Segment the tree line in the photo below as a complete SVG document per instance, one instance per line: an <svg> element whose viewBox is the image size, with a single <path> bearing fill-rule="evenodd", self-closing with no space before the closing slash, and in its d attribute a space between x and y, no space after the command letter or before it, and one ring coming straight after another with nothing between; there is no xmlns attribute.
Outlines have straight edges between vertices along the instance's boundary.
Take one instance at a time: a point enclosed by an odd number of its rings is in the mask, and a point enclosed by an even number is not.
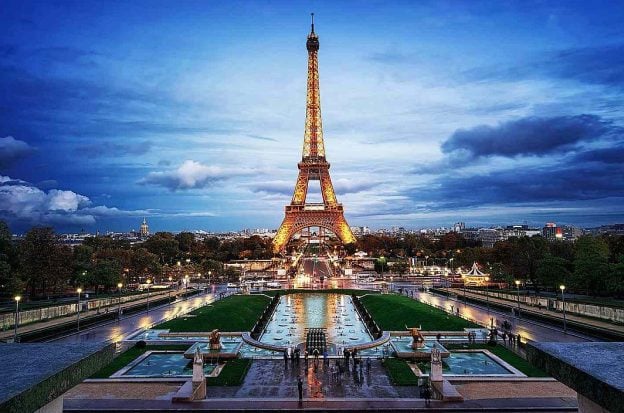
<svg viewBox="0 0 624 413"><path fill-rule="evenodd" d="M266 259L272 257L270 241L257 236L242 239L222 240L212 236L199 241L192 233L184 232L176 234L161 232L155 234L142 243L132 244L127 240L111 238L107 236L87 237L81 245L72 247L59 243L58 236L51 227L33 227L20 239L14 242L7 224L0 220L0 297L9 298L16 294L25 294L32 298L51 297L66 294L78 287L97 292L115 291L118 283L129 284L145 282L148 278L154 281L167 281L169 275L177 281L182 275L201 273L231 279L239 277L234 270L224 268L223 263L235 259Z"/></svg>
<svg viewBox="0 0 624 413"><path fill-rule="evenodd" d="M513 285L514 280L520 280L526 285L538 292L543 289L558 290L560 285L565 285L567 290L594 296L624 296L624 236L607 234L598 236L584 235L574 242L558 241L549 241L540 236L512 237L505 241L498 242L491 248L484 248L479 241L466 240L460 233L448 233L435 240L423 235L408 234L404 236L396 237L377 235L366 235L358 239L357 247L372 256L380 256L395 261L392 266L399 265L405 272L404 264L406 257L414 257L432 264L446 265L450 267L469 267L475 262L479 263L485 272L489 272L495 281L503 281ZM378 261L375 268L379 270L381 265Z"/></svg>

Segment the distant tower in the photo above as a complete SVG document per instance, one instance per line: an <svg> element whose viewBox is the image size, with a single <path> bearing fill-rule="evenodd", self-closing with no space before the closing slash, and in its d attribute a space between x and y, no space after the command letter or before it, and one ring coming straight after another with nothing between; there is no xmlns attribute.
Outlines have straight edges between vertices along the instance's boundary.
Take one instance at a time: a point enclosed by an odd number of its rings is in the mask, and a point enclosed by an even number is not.
<svg viewBox="0 0 624 413"><path fill-rule="evenodd" d="M146 219L145 217L140 227L140 236L143 237L148 237L149 235L149 227L146 221Z"/></svg>
<svg viewBox="0 0 624 413"><path fill-rule="evenodd" d="M321 118L318 61L319 39L314 30L314 21L312 16L311 31L307 38L306 46L308 53L308 66L306 112L303 152L302 159L298 164L299 173L290 205L285 206L285 217L273 240L273 252L278 253L284 250L288 242L294 234L306 228L313 227L319 227L329 230L338 236L343 244L351 244L357 242L344 217L343 206L337 200L329 172L330 164L326 161ZM321 192L324 202L317 204L306 202L309 181L320 181Z"/></svg>

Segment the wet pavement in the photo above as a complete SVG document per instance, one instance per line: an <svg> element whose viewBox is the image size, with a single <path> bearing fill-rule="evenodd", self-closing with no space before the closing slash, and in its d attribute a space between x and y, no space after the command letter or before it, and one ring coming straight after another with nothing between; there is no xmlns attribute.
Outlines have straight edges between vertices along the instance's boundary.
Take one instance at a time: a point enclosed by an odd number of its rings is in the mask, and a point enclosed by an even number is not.
<svg viewBox="0 0 624 413"><path fill-rule="evenodd" d="M393 386L380 360L372 358L369 370L364 359L364 367L353 370L353 362L351 361L349 371L339 375L335 366L338 359L330 359L328 364L324 364L322 358L316 363L310 358L307 368L303 357L298 364L289 360L286 366L283 360L254 360L242 386L234 387L208 387L208 398L298 398L297 380L300 376L303 381L303 398L320 400L330 398L409 398L418 397L418 388L414 386ZM345 360L340 360L343 365Z"/></svg>
<svg viewBox="0 0 624 413"><path fill-rule="evenodd" d="M73 343L80 342L118 342L128 337L140 329L147 329L154 325L175 317L189 312L196 308L206 305L216 300L221 292L226 292L225 286L214 286L206 293L184 299L173 301L172 303L150 309L149 313L145 311L136 314L123 317L118 321L114 321L88 328L79 332L53 340L55 342Z"/></svg>

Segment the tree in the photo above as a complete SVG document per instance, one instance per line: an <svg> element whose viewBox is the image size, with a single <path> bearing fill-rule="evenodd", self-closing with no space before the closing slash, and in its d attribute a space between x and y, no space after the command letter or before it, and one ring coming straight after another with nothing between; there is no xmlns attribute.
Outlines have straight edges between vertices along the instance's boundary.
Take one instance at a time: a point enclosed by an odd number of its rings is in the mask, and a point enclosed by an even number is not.
<svg viewBox="0 0 624 413"><path fill-rule="evenodd" d="M408 263L404 261L396 261L398 262L394 262L391 266L392 271L397 273L401 275L405 274L408 271L409 267Z"/></svg>
<svg viewBox="0 0 624 413"><path fill-rule="evenodd" d="M566 284L570 277L572 272L568 269L571 267L571 263L567 260L563 258L557 257L548 254L539 262L536 274L536 279L541 285L547 287L557 290L561 284Z"/></svg>
<svg viewBox="0 0 624 413"><path fill-rule="evenodd" d="M28 231L18 247L21 273L32 298L38 294L48 295L49 291L50 284L48 276L56 250L56 241L54 232L51 227L35 227Z"/></svg>
<svg viewBox="0 0 624 413"><path fill-rule="evenodd" d="M171 263L178 259L180 255L179 242L171 233L165 232L157 232L146 241L142 245L150 252L158 256L161 264Z"/></svg>
<svg viewBox="0 0 624 413"><path fill-rule="evenodd" d="M601 238L590 236L582 236L576 241L575 248L573 287L578 290L582 290L591 295L604 295L606 284L605 282L609 275L609 251L607 243Z"/></svg>
<svg viewBox="0 0 624 413"><path fill-rule="evenodd" d="M189 253L194 249L193 247L195 243L195 235L190 232L180 232L174 237L178 242L179 248L181 252Z"/></svg>

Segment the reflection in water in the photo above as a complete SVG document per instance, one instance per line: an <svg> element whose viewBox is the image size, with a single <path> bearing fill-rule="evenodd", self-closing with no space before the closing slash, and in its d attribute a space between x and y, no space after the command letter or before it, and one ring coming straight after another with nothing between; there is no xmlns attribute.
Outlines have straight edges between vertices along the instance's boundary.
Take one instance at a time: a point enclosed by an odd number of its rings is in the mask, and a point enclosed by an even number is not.
<svg viewBox="0 0 624 413"><path fill-rule="evenodd" d="M291 294L282 296L276 309L260 340L267 343L295 347L305 342L306 328L325 328L330 354L338 354L344 346L373 341L366 329L365 325L361 322L349 296L338 294L307 293L303 294Z"/></svg>

